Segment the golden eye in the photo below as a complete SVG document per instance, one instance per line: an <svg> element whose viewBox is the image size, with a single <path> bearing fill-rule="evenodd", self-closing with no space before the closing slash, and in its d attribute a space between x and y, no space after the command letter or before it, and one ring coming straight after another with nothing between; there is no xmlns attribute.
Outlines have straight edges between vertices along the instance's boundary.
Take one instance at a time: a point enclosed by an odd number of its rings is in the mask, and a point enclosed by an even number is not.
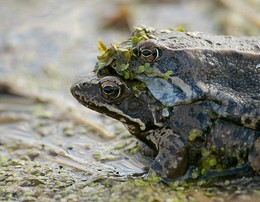
<svg viewBox="0 0 260 202"><path fill-rule="evenodd" d="M106 81L102 83L100 87L100 91L102 96L107 99L113 100L117 98L121 95L121 86L120 86L116 83L110 81Z"/></svg>
<svg viewBox="0 0 260 202"><path fill-rule="evenodd" d="M144 59L144 61L149 63L154 61L158 58L160 54L158 49L157 48L149 49L144 49L140 48L140 56L143 61Z"/></svg>

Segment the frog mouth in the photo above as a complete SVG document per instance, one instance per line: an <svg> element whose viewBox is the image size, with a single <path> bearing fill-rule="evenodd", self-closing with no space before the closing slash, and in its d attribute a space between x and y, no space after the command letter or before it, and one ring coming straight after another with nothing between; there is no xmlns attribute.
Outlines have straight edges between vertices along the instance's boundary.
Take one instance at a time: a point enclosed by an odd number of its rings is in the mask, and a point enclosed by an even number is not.
<svg viewBox="0 0 260 202"><path fill-rule="evenodd" d="M83 90L82 90L79 84L74 84L71 88L71 93L76 100L81 104L86 107L97 112L104 114L121 122L131 127L133 131L138 130L138 132L143 131L147 130L146 129L145 123L143 123L140 119L131 117L123 113L121 110L117 109L110 104L98 102L93 98L88 98L87 100L85 94L87 93Z"/></svg>
<svg viewBox="0 0 260 202"><path fill-rule="evenodd" d="M145 143L151 148L156 151L156 148L154 144L149 140L147 140L145 131L146 132L149 128L149 126L147 129L146 125L141 119L132 117L124 113L120 110L115 107L112 107L111 104L98 102L95 99L95 97L92 97L87 94L86 89L82 89L80 85L76 83L70 89L71 93L73 96L79 103L88 108L95 111L108 116L121 122L127 127L131 134L135 136L138 139Z"/></svg>

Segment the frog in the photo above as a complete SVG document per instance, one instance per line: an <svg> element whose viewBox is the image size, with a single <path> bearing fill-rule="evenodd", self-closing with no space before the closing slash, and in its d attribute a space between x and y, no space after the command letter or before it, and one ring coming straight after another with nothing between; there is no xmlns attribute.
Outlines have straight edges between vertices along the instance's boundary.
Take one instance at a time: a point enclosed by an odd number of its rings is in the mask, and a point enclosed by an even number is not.
<svg viewBox="0 0 260 202"><path fill-rule="evenodd" d="M131 37L117 45L111 45L111 47L103 49L102 55L98 57L99 61L95 68L96 74L100 77L107 75L118 75L128 80L135 79L142 81L148 88L155 98L165 106L169 107L197 102L197 101L210 100L215 113L222 119L225 119L235 124L260 131L260 37L241 37L214 35L197 32L186 32L181 29L177 31L171 29L165 30L157 30L152 28L142 27L137 27Z"/></svg>
<svg viewBox="0 0 260 202"><path fill-rule="evenodd" d="M94 110L112 117L124 123L130 132L145 145L144 153L149 154L153 159L149 173L154 172L163 179L175 179L187 176L199 176L204 178L215 176L245 175L245 173L252 173L259 176L260 158L259 132L260 128L260 52L259 37L248 37L218 36L196 32L187 32L181 29L156 30L152 28L142 27L137 27L131 37L116 45L111 45L108 49L101 40L98 45L101 53L94 68L93 80L88 77L81 80L71 88L71 92L80 103ZM123 94L113 101L108 101L101 92L103 87L112 94ZM136 114L132 114L127 109L128 105L136 106ZM95 89L96 93L90 93L91 97L87 94ZM119 106L117 102L125 104Z"/></svg>
<svg viewBox="0 0 260 202"><path fill-rule="evenodd" d="M158 100L154 96L148 88L142 81L125 79L117 75L110 75L98 77L93 71L86 76L82 77L71 86L71 92L78 102L88 108L111 117L122 122L133 136L143 143L143 154L150 157L152 160L148 175L157 174L160 178L166 182L171 182L177 179L210 179L214 177L220 177L246 175L245 172L254 175L260 175L260 157L259 132L250 128L243 127L219 118L212 110L211 101L206 100L182 105L178 105L169 107L164 105Z"/></svg>

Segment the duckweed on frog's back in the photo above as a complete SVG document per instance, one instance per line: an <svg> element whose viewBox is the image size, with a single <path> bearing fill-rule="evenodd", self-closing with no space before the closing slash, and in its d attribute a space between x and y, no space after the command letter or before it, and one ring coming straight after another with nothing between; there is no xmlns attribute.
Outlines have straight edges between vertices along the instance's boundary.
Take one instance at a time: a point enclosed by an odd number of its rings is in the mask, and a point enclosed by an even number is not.
<svg viewBox="0 0 260 202"><path fill-rule="evenodd" d="M212 100L212 110L219 116L237 124L254 129L260 130L260 114L259 110L260 90L260 37L245 37L217 36L201 33L180 31L164 30L158 31L151 28L137 28L131 37L117 46L112 45L104 51L97 64L95 70L98 77L109 75L118 75L128 79L136 79L144 82L155 98L165 106L170 107L178 105L196 102L199 100ZM106 63L101 58L105 58L110 62Z"/></svg>

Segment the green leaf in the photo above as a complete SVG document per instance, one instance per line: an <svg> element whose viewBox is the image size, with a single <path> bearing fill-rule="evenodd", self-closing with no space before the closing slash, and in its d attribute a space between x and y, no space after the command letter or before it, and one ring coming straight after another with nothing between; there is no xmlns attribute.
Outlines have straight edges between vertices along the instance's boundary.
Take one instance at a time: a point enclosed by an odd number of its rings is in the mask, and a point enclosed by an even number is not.
<svg viewBox="0 0 260 202"><path fill-rule="evenodd" d="M144 65L145 69L145 73L147 74L151 74L155 71L154 70L151 66L150 63L145 63Z"/></svg>
<svg viewBox="0 0 260 202"><path fill-rule="evenodd" d="M142 83L138 82L136 83L132 86L132 88L133 90L138 91L144 91L146 88L146 84L142 82L140 82Z"/></svg>
<svg viewBox="0 0 260 202"><path fill-rule="evenodd" d="M165 79L169 79L173 74L174 72L171 70L168 71L163 74L163 76Z"/></svg>
<svg viewBox="0 0 260 202"><path fill-rule="evenodd" d="M99 40L98 43L98 48L100 52L101 50L101 53L103 53L108 50L107 49L106 45L102 42L104 41Z"/></svg>
<svg viewBox="0 0 260 202"><path fill-rule="evenodd" d="M139 66L138 69L138 73L143 73L145 70L145 66Z"/></svg>
<svg viewBox="0 0 260 202"><path fill-rule="evenodd" d="M202 148L201 153L203 157L208 157L210 154L210 152L204 149L203 150Z"/></svg>
<svg viewBox="0 0 260 202"><path fill-rule="evenodd" d="M212 167L216 165L217 164L217 160L216 159L213 159L209 160L209 165Z"/></svg>
<svg viewBox="0 0 260 202"><path fill-rule="evenodd" d="M201 171L201 175L205 175L207 171L206 168L203 168Z"/></svg>
<svg viewBox="0 0 260 202"><path fill-rule="evenodd" d="M105 67L105 63L101 62L98 62L97 67L98 65L98 70L103 69Z"/></svg>
<svg viewBox="0 0 260 202"><path fill-rule="evenodd" d="M125 59L126 57L127 62L129 62L133 54L133 52L131 48L129 51L128 49L128 51L124 53Z"/></svg>
<svg viewBox="0 0 260 202"><path fill-rule="evenodd" d="M193 142L197 137L201 137L203 134L202 130L198 129L195 128L195 129L190 130L189 133L189 138L188 136L189 140L189 141Z"/></svg>
<svg viewBox="0 0 260 202"><path fill-rule="evenodd" d="M123 75L125 79L129 79L130 77L129 72L127 71L125 71L124 70Z"/></svg>
<svg viewBox="0 0 260 202"><path fill-rule="evenodd" d="M124 71L128 69L129 65L130 64L121 64L120 67L119 71L123 72Z"/></svg>
<svg viewBox="0 0 260 202"><path fill-rule="evenodd" d="M132 42L133 46L137 46L138 45L140 41L139 37L135 36L132 37Z"/></svg>
<svg viewBox="0 0 260 202"><path fill-rule="evenodd" d="M186 30L184 28L180 26L179 28L178 26L177 30L180 32L184 32Z"/></svg>

